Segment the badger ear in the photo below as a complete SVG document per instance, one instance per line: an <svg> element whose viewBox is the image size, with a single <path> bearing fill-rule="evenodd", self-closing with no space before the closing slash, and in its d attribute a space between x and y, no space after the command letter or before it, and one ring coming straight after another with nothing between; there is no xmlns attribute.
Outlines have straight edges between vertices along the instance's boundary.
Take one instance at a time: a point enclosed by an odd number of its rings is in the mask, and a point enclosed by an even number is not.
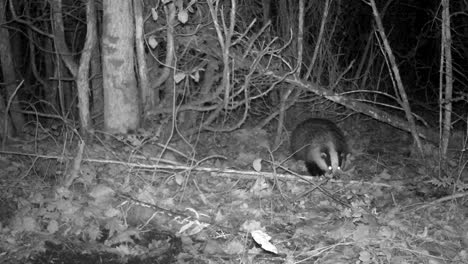
<svg viewBox="0 0 468 264"><path fill-rule="evenodd" d="M323 158L324 159L328 157L328 154L324 152L321 152L320 154L321 158Z"/></svg>

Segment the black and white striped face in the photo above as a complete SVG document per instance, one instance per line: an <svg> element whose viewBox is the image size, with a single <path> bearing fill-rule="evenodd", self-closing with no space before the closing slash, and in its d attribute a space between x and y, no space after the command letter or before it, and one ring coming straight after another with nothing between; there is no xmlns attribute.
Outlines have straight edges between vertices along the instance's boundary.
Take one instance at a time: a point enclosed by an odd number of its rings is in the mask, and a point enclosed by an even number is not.
<svg viewBox="0 0 468 264"><path fill-rule="evenodd" d="M341 170L342 158L341 153L336 152L336 149L332 143L327 143L329 144L323 146L309 149L308 157L306 163L306 165L311 175L322 175L328 173L334 173Z"/></svg>
<svg viewBox="0 0 468 264"><path fill-rule="evenodd" d="M309 173L314 176L323 175L326 173L334 173L343 169L348 148L343 132L331 121L319 118L311 118L299 124L293 131L291 135L291 143L290 147L295 159L305 161Z"/></svg>
<svg viewBox="0 0 468 264"><path fill-rule="evenodd" d="M321 156L327 166L326 169L329 172L334 173L341 170L342 158L342 157L341 153L337 152L336 148L333 143L329 142L328 143L328 144L322 148L321 152Z"/></svg>

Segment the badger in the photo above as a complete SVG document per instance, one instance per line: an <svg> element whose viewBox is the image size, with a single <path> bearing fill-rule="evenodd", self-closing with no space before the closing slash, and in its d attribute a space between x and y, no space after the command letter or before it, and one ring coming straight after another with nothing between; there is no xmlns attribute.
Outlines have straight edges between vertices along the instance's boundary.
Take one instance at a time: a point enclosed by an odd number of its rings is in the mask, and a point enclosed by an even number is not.
<svg viewBox="0 0 468 264"><path fill-rule="evenodd" d="M333 173L340 171L345 162L346 156L349 152L348 144L347 144L345 136L335 123L327 119L319 118L310 118L299 124L293 131L290 138L290 150L296 160L303 160L310 175L315 176L320 176L329 173Z"/></svg>

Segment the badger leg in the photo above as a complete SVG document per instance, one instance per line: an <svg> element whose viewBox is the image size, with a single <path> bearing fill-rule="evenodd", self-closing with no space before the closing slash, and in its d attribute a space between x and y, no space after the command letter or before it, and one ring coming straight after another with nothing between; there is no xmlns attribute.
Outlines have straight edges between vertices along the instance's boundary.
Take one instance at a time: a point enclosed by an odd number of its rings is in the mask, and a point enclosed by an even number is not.
<svg viewBox="0 0 468 264"><path fill-rule="evenodd" d="M344 170L346 165L347 155L346 153L339 153L339 160L340 158L339 162L340 170Z"/></svg>

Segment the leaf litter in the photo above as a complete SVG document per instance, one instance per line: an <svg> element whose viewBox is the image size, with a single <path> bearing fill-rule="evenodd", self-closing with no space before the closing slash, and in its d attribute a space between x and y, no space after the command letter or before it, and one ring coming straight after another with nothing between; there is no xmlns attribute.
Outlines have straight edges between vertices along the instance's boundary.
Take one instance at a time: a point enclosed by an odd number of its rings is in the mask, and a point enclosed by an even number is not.
<svg viewBox="0 0 468 264"><path fill-rule="evenodd" d="M0 162L3 168L0 172L1 203L0 207L0 260L4 263L46 263L51 259L64 258L69 263L89 263L98 259L103 263L194 263L392 263L468 263L468 229L466 196L436 198L418 194L413 187L428 183L420 173L391 170L391 166L381 167L378 173L365 172L366 164L360 163L360 157L354 158L353 167L344 173L344 177L332 180L314 177L295 177L284 169L290 168L303 173L295 161L285 161L287 150L280 148L274 153L268 149L268 135L265 131L244 129L232 135L201 136L197 153L191 153L182 143L172 145L197 161L216 153L216 157L197 164L176 154L167 161L153 159L160 156L153 147L145 149L152 141L138 141L138 151L133 152L132 146L119 147L119 142L106 142L109 146L87 145L79 170L79 176L68 189L58 185L68 171L74 155L73 151L56 154L57 147L52 148L45 144L39 146L37 154L27 154L31 150L17 149L0 153ZM379 165L367 163L367 168L378 171ZM344 203L331 199L331 195ZM272 155L278 158L272 162Z"/></svg>

